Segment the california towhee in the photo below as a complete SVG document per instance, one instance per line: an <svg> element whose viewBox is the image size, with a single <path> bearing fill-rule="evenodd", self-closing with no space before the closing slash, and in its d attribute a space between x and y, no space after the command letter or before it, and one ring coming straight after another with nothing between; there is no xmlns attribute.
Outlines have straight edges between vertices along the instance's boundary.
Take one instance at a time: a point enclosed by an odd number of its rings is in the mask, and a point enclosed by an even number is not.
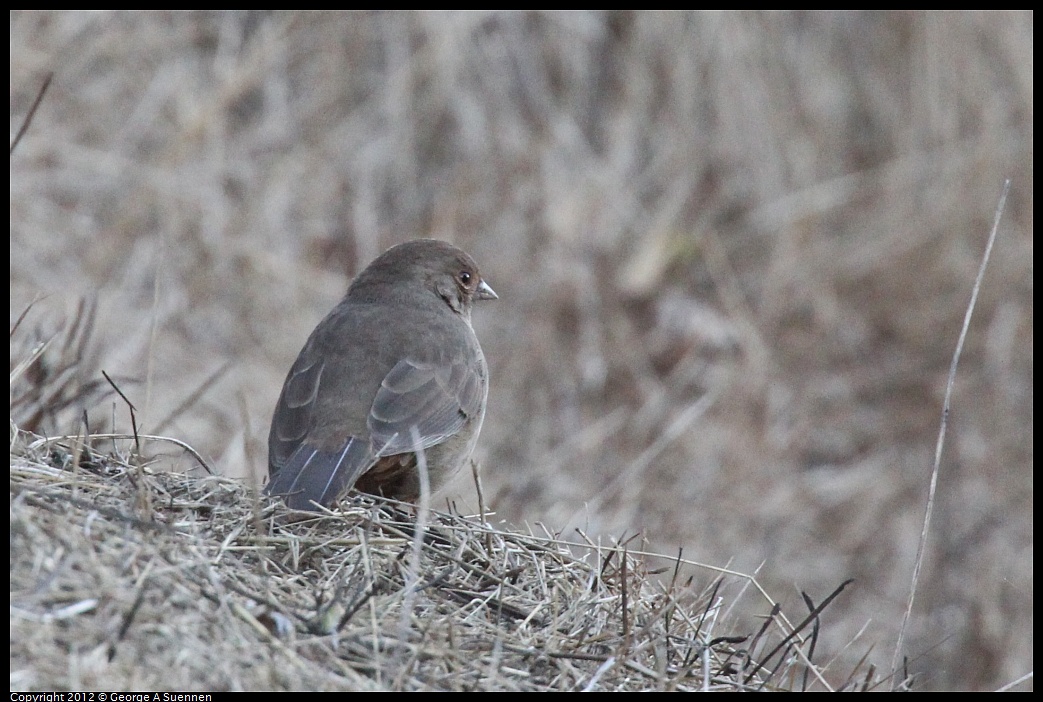
<svg viewBox="0 0 1043 702"><path fill-rule="evenodd" d="M470 321L472 301L498 298L467 253L445 242L424 239L393 246L374 260L351 284L345 297L316 327L290 370L274 412L269 437L269 481L265 492L283 496L289 508L314 510L316 503L327 507L354 486L361 491L413 502L421 495L416 450L422 450L432 492L446 483L471 455L483 421L488 391L488 367Z"/></svg>

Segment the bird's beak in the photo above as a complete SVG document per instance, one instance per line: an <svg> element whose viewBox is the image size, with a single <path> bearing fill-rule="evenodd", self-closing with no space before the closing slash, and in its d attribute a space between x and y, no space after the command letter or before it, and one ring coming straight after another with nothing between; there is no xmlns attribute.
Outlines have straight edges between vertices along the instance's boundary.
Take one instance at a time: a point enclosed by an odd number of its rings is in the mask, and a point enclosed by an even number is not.
<svg viewBox="0 0 1043 702"><path fill-rule="evenodd" d="M493 300L498 299L498 296L492 288L482 279L477 289L477 298L481 300Z"/></svg>

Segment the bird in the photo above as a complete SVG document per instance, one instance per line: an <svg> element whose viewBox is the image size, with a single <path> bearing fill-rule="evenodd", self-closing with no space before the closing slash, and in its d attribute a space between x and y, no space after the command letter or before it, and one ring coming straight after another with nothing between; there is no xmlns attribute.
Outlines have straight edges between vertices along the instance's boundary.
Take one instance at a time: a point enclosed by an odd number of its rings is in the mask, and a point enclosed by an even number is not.
<svg viewBox="0 0 1043 702"><path fill-rule="evenodd" d="M393 246L373 260L351 283L344 298L314 329L287 375L272 417L269 439L269 478L265 492L280 497L291 509L315 511L333 504L354 487L359 491L414 503L421 495L420 466L426 467L431 493L442 487L471 456L484 420L489 384L488 365L470 320L473 301L499 299L470 255L448 242L420 238Z"/></svg>

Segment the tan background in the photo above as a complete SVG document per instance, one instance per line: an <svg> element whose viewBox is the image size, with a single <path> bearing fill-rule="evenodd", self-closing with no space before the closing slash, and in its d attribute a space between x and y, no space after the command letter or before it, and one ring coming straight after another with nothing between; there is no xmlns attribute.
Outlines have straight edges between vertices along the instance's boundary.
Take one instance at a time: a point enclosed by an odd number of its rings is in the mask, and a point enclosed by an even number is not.
<svg viewBox="0 0 1043 702"><path fill-rule="evenodd" d="M612 538L639 532L659 549L760 574L775 596L799 613L799 589L819 601L847 576L858 580L826 613L823 647L835 654L869 622L834 671L841 677L862 654L886 669L908 589L948 366L1004 177L1014 182L960 370L929 550L911 633L909 666L928 688L992 688L1032 668L1032 250L1033 34L1031 13L474 14L16 13L11 14L11 133L20 125L46 72L56 77L28 134L11 159L11 320L42 295L12 341L12 364L37 340L70 327L81 299L98 310L82 353L52 345L35 378L64 388L40 414L15 389L12 420L41 433L73 432L85 408L95 429L130 430L126 409L95 383L105 369L138 407L142 430L183 438L230 476L263 473L267 424L284 375L311 328L340 298L351 275L386 246L423 235L451 240L473 253L501 300L481 305L474 318L493 373L489 411L478 450L487 496L504 519ZM474 489L464 476L444 496L473 509ZM180 470L190 463L171 450L159 463ZM79 358L62 379L62 352Z"/></svg>

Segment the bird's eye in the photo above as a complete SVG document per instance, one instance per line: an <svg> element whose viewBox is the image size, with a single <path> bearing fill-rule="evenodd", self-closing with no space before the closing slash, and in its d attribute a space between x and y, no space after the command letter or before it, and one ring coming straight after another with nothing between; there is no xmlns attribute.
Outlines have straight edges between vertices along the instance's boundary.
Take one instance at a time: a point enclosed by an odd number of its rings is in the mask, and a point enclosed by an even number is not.
<svg viewBox="0 0 1043 702"><path fill-rule="evenodd" d="M468 271L465 270L460 272L458 276L459 281L466 287L470 285L472 278L472 274Z"/></svg>

